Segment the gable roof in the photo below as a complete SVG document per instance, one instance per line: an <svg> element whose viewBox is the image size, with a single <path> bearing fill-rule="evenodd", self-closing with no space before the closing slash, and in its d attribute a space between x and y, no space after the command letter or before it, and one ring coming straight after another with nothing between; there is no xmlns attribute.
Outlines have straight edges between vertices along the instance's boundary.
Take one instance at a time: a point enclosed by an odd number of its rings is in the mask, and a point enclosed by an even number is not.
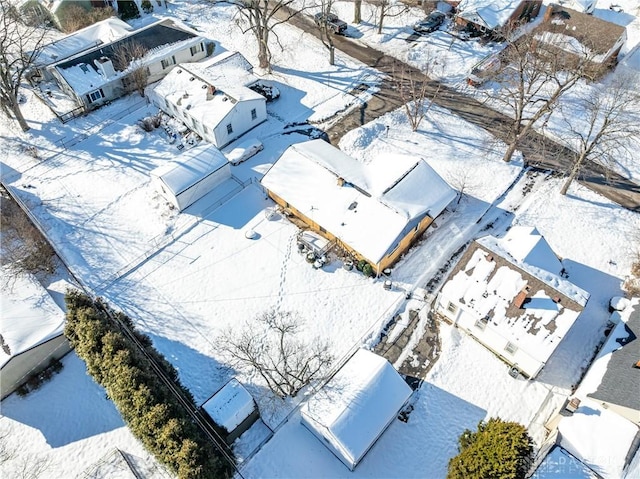
<svg viewBox="0 0 640 479"><path fill-rule="evenodd" d="M594 363L606 362L604 373L596 390L586 395L592 398L633 409L640 412L640 367L634 367L640 360L640 301L630 308L633 308L627 321L620 321L610 334ZM592 367L593 372L599 369Z"/></svg>
<svg viewBox="0 0 640 479"><path fill-rule="evenodd" d="M315 429L329 441L331 445L354 465L362 458L383 432L412 394L412 390L388 361L368 350L360 349L354 355L332 379L302 407L301 413L306 420L306 425Z"/></svg>
<svg viewBox="0 0 640 479"><path fill-rule="evenodd" d="M101 45L110 43L130 34L133 29L130 25L116 17L111 17L79 30L44 46L35 61L36 66L47 65L63 61L68 58Z"/></svg>
<svg viewBox="0 0 640 479"><path fill-rule="evenodd" d="M516 225L511 227L500 243L505 252L509 254L517 263L524 263L558 275L562 273L563 267L559 260L547 242L534 226L520 226Z"/></svg>
<svg viewBox="0 0 640 479"><path fill-rule="evenodd" d="M49 340L63 334L65 319L64 313L51 297L44 287L33 277L18 276L11 291L3 290L0 296L0 336L1 340L0 355L0 368L9 362L12 358Z"/></svg>
<svg viewBox="0 0 640 479"><path fill-rule="evenodd" d="M106 82L111 80L105 80L95 66L95 61L102 57L106 57L112 60L120 47L130 42L135 42L148 50L142 61L143 63L151 57L182 43L184 48L200 42L202 38L173 19L166 18L142 28L107 44L103 44L57 63L55 67L69 84L79 95L97 89ZM116 72L115 78L123 72Z"/></svg>
<svg viewBox="0 0 640 479"><path fill-rule="evenodd" d="M204 143L190 149L181 155L175 160L159 167L151 171L150 175L161 179L163 183L167 186L173 195L176 196L185 191L204 178L216 171L228 165L228 161L224 155L214 146L208 143Z"/></svg>
<svg viewBox="0 0 640 479"><path fill-rule="evenodd" d="M491 1L483 0L463 0L458 7L458 16L470 22L484 27L491 30L501 27L508 21L522 2L522 0L518 1L510 0L495 0Z"/></svg>
<svg viewBox="0 0 640 479"><path fill-rule="evenodd" d="M423 159L401 155L388 155L375 159L368 164L357 161L321 139L291 145L261 180L262 185L365 257L376 264L395 246L408 225L412 225L427 214L433 218L437 217L456 196L455 192Z"/></svg>
<svg viewBox="0 0 640 479"><path fill-rule="evenodd" d="M487 319L493 329L508 341L531 354L539 361L546 362L581 313L589 297L588 293L553 273L514 259L504 247L505 243L513 249L513 245L501 239L489 236L474 241L461 258L442 289L442 295L447 298L454 298L465 306L463 310L477 319Z"/></svg>
<svg viewBox="0 0 640 479"><path fill-rule="evenodd" d="M154 87L153 95L165 99L171 103L189 111L189 116L197 120L207 127L215 127L234 109L237 102L254 100L267 102L264 97L244 85L256 82L257 78L250 73L251 66L240 53L236 55L223 55L219 55L201 63L183 63L175 68L162 80Z"/></svg>
<svg viewBox="0 0 640 479"><path fill-rule="evenodd" d="M562 50L575 55L585 56L593 62L603 62L607 54L611 52L614 47L621 46L626 36L626 31L624 27L589 14L581 12L556 4L550 4L545 12L544 21L535 30L535 38L540 41L551 45Z"/></svg>

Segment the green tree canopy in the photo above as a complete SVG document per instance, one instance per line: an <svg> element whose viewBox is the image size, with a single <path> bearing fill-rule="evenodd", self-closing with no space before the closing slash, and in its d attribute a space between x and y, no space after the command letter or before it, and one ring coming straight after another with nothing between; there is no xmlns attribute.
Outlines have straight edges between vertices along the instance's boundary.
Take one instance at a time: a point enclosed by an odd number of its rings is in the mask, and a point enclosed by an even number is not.
<svg viewBox="0 0 640 479"><path fill-rule="evenodd" d="M447 479L524 479L530 465L533 453L533 447L532 440L525 427L517 423L504 421L499 418L492 418L487 421L481 421L476 432L465 430L459 438L459 454L449 460Z"/></svg>

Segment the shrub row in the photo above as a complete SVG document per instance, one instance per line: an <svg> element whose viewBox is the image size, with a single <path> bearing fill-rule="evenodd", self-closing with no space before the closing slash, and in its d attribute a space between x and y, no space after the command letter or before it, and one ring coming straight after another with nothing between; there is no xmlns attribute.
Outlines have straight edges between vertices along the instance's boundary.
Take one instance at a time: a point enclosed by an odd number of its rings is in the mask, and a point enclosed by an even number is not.
<svg viewBox="0 0 640 479"><path fill-rule="evenodd" d="M109 398L113 401L132 432L157 459L168 467L181 478L192 479L229 477L232 471L230 466L204 434L192 421L188 413L153 369L151 363L130 338L123 333L119 322L124 323L142 345L146 351L195 407L192 395L181 385L175 368L159 353L155 350L149 337L136 331L130 318L122 313L111 312L107 305L99 301L94 303L87 295L76 291L69 291L66 296L67 316L65 334L97 383L104 387ZM117 322L110 318L106 311L110 312Z"/></svg>

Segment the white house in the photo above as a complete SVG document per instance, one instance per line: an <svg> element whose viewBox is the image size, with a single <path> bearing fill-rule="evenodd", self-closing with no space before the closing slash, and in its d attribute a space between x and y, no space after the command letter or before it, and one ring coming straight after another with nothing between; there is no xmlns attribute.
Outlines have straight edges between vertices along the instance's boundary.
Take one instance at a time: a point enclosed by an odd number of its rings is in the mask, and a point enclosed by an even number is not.
<svg viewBox="0 0 640 479"><path fill-rule="evenodd" d="M35 278L18 276L11 290L3 290L0 296L0 364L0 400L10 394L27 380L29 376L46 368L52 358L59 359L70 351L71 347L63 333L65 321L65 314Z"/></svg>
<svg viewBox="0 0 640 479"><path fill-rule="evenodd" d="M172 204L180 211L186 208L224 182L231 178L230 166L225 156L214 146L207 144L201 144L185 152L176 160L152 170L150 174L156 189Z"/></svg>
<svg viewBox="0 0 640 479"><path fill-rule="evenodd" d="M333 378L301 408L301 423L310 431L337 457L352 471L396 417L412 395L412 390L388 361L372 352L361 349L347 362Z"/></svg>
<svg viewBox="0 0 640 479"><path fill-rule="evenodd" d="M218 391L214 394L201 406L202 410L206 412L213 422L227 431L226 443L230 444L243 434L258 419L259 415L258 407L250 393L246 389L236 378L232 378Z"/></svg>
<svg viewBox="0 0 640 479"><path fill-rule="evenodd" d="M472 243L451 273L438 296L436 307L437 312L468 333L526 376L533 378L539 373L581 313L589 297L588 293L561 277L562 266L544 239L535 228L513 226L504 238L484 237Z"/></svg>
<svg viewBox="0 0 640 479"><path fill-rule="evenodd" d="M213 145L222 148L267 119L266 98L248 87L258 80L252 73L252 65L238 52L226 52L201 63L183 63L176 68L149 93L149 97L154 104L167 113L183 121L187 126Z"/></svg>
<svg viewBox="0 0 640 479"><path fill-rule="evenodd" d="M339 244L359 259L364 259L379 272L397 260L426 229L456 196L456 192L422 159L398 154L388 154L365 163L350 157L337 148L320 139L291 145L267 172L260 182L274 201L299 218L313 230Z"/></svg>
<svg viewBox="0 0 640 479"><path fill-rule="evenodd" d="M90 48L46 66L46 72L38 72L30 77L36 82L39 78L53 78L64 92L76 101L78 105L88 110L94 109L135 89L132 74L136 69L145 68L148 74L147 83L155 82L161 79L178 63L188 61L198 61L206 57L211 51L211 41L199 35L176 19L166 18L154 23L123 35L117 34L115 39L111 38L110 33L114 27L112 19L106 23L110 28L91 30L91 36L105 34L106 38L96 38L94 47ZM147 53L141 58L130 62L128 66L124 67L117 66L117 53L130 44L140 45ZM71 34L73 38L86 38ZM57 45L64 44L62 39ZM42 57L42 61L46 62L46 57Z"/></svg>

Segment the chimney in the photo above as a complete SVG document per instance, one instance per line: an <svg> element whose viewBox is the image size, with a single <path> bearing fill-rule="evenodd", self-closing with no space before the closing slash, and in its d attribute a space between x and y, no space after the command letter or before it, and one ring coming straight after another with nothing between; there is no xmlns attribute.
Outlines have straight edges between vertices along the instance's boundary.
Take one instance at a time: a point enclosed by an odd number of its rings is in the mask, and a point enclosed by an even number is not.
<svg viewBox="0 0 640 479"><path fill-rule="evenodd" d="M209 85L208 88L207 93L206 100L211 100L217 91L215 86L213 85Z"/></svg>
<svg viewBox="0 0 640 479"><path fill-rule="evenodd" d="M543 22L549 22L554 11L556 6L556 5L552 3L550 4L549 4L546 10L543 18Z"/></svg>
<svg viewBox="0 0 640 479"><path fill-rule="evenodd" d="M116 72L113 65L112 61L104 56L99 58L94 61L99 73L101 74L104 79L109 79L115 76Z"/></svg>
<svg viewBox="0 0 640 479"><path fill-rule="evenodd" d="M344 186L345 181L344 178L340 177L338 177L337 180L337 185L340 187Z"/></svg>

